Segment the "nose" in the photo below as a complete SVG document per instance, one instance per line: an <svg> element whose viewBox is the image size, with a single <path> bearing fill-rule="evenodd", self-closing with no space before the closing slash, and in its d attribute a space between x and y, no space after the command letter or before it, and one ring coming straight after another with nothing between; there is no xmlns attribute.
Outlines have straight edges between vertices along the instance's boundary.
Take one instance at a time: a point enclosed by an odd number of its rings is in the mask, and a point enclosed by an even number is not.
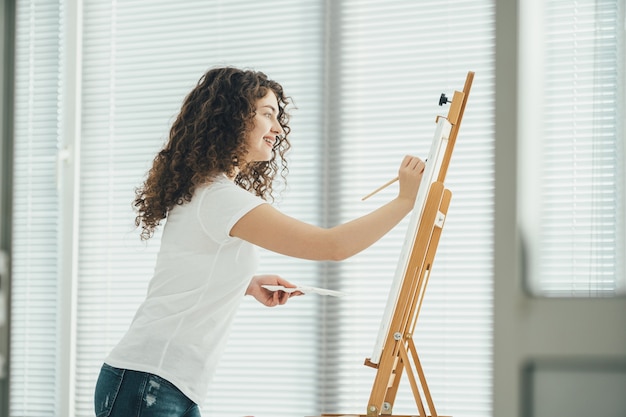
<svg viewBox="0 0 626 417"><path fill-rule="evenodd" d="M273 124L272 125L271 131L277 135L278 136L284 136L284 131L278 120L275 120Z"/></svg>

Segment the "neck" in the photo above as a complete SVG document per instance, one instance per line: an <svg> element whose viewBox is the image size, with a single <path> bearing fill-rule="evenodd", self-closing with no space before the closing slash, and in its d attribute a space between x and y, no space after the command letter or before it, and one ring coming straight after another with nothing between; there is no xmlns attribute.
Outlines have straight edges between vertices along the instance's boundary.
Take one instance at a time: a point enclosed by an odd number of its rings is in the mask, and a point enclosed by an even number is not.
<svg viewBox="0 0 626 417"><path fill-rule="evenodd" d="M231 174L227 173L224 173L225 176L232 181L235 179L239 172L239 168L235 168Z"/></svg>

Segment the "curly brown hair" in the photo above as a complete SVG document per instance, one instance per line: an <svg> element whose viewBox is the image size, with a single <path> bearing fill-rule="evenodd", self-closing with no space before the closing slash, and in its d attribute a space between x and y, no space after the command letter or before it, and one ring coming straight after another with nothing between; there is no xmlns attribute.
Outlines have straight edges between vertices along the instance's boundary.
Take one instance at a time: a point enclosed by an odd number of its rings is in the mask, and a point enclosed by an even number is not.
<svg viewBox="0 0 626 417"><path fill-rule="evenodd" d="M155 230L173 207L191 201L195 189L200 185L205 184L219 172L231 177L235 176L235 184L266 200L274 200L272 182L278 173L284 180L288 172L285 154L291 146L288 140L289 128L289 115L286 109L290 99L284 95L282 86L261 72L227 67L209 69L201 78L196 86L186 97L179 113L170 130L168 141L155 158L143 185L135 190L134 208L137 213L135 225L142 228L141 239L146 240L153 236ZM276 140L270 161L239 164L247 153L246 136L252 129L256 102L267 95L272 90L277 98L279 108L277 118L284 132Z"/></svg>

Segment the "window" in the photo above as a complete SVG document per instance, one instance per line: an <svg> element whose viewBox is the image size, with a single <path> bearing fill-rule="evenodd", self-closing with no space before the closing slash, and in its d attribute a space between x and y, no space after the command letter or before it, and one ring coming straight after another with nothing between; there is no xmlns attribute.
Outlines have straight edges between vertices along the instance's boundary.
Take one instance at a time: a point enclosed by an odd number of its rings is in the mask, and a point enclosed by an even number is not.
<svg viewBox="0 0 626 417"><path fill-rule="evenodd" d="M53 416L60 388L56 382L56 373L59 356L57 340L60 307L57 301L60 263L59 234L60 217L57 187L57 159L59 144L59 125L61 96L64 87L60 83L62 59L59 53L61 40L62 24L59 19L61 5L57 2L34 1L28 2L18 1L16 9L16 47L14 143L12 272L10 386L10 416Z"/></svg>
<svg viewBox="0 0 626 417"><path fill-rule="evenodd" d="M536 23L531 24L533 35L523 39L532 51L527 53L527 78L523 82L535 93L524 96L526 134L522 135L521 189L522 225L527 245L530 290L535 294L561 297L606 297L626 293L624 262L625 208L624 191L624 110L622 97L624 92L624 4L615 0L563 1L552 0L540 4L528 3L526 15L543 16L543 28L537 29Z"/></svg>
<svg viewBox="0 0 626 417"><path fill-rule="evenodd" d="M452 199L416 331L415 340L438 414L459 416L484 416L490 413L491 369L491 289L493 189L493 107L489 96L493 90L494 6L490 1L456 2L378 2L344 1L336 12L339 23L338 48L341 58L330 64L330 77L340 88L332 89L337 107L331 120L330 184L329 215L332 223L339 223L365 213L393 196L398 189L392 186L362 203L361 198L396 175L397 166L405 154L425 155L429 150L435 128L435 115L446 115L449 108L437 106L441 92L451 97L454 90L461 90L468 70L476 74L446 180ZM329 329L327 374L336 373L325 385L326 394L325 409L335 412L365 412L376 371L361 364L371 355L406 230L408 216L401 225L367 251L334 267L329 273L328 283L353 296L331 304L337 311L338 327ZM408 381L404 378L395 402L393 414L415 413L416 407Z"/></svg>
<svg viewBox="0 0 626 417"><path fill-rule="evenodd" d="M468 70L477 72L447 179L453 198L418 328L420 338L418 346L439 413L470 417L491 413L491 237L493 181L493 47L494 5L492 1L386 2L290 2L278 0L259 4L246 1L186 2L184 7L168 1L109 2L84 0L81 22L63 19L68 4L18 0L18 57L17 62L14 257L14 311L12 368L12 373L11 416L61 416L60 398L71 396L69 414L91 417L93 385L102 360L126 329L144 295L158 247L159 235L143 245L133 227L132 198L188 91L207 68L222 64L254 68L281 82L295 102L292 121L293 146L287 188L278 204L288 214L318 225L331 226L367 212L393 195L393 187L363 203L360 198L393 176L404 153L425 154L432 139L435 115L448 113L437 105L439 95L461 89ZM265 309L250 299L244 301L221 365L203 411L205 416L273 416L313 415L322 412L364 413L375 372L362 364L372 349L406 229L404 222L372 248L343 263L314 263L264 253L260 272L276 272L295 282L343 290L349 296L338 300L309 294L278 309ZM71 161L80 171L79 192L67 193L55 183L65 91L63 58L67 25L81 27L82 57L79 156ZM71 256L76 264L76 305L62 310L55 294L63 279L58 262ZM57 221L63 204L78 204L79 214L74 253ZM70 365L59 359L56 325L75 321L75 343ZM402 383L394 413L415 410L407 383ZM55 384L59 368L71 373L72 391Z"/></svg>

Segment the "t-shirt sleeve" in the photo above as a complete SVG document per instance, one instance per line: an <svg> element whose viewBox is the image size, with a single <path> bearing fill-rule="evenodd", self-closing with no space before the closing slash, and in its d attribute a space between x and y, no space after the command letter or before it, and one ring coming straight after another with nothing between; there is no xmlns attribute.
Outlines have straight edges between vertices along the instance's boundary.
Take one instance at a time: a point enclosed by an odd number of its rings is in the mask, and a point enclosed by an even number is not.
<svg viewBox="0 0 626 417"><path fill-rule="evenodd" d="M224 243L233 237L230 236L230 231L237 221L252 209L262 204L266 203L263 199L239 187L228 180L228 183L221 182L213 184L202 194L197 213L200 225L210 238L219 243Z"/></svg>

